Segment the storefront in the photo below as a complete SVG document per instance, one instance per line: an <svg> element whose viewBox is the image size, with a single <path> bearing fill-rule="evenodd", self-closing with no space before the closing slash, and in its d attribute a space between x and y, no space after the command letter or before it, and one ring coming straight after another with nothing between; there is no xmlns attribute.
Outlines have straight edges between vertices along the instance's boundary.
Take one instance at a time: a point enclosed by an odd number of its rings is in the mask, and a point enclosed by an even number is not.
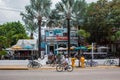
<svg viewBox="0 0 120 80"><path fill-rule="evenodd" d="M60 37L62 36L58 37L59 36L55 37L46 37L46 42L47 40L46 44L47 42L46 47L46 52L48 55L51 50L54 54L55 54L59 53L58 52L56 49L60 47L67 48L68 44L68 42L67 37ZM72 37L70 41L71 45L70 47L75 46L77 46L77 37Z"/></svg>

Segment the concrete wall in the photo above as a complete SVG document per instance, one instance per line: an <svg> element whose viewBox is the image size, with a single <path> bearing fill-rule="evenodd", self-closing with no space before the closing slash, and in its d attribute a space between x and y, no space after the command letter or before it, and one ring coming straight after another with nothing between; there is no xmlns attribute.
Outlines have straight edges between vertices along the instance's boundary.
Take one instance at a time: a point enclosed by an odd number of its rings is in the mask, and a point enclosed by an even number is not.
<svg viewBox="0 0 120 80"><path fill-rule="evenodd" d="M29 60L0 60L0 65L27 65L29 62ZM46 60L47 62L48 58L46 55L45 58L43 60L37 59L39 60L35 60L43 65L46 65Z"/></svg>
<svg viewBox="0 0 120 80"><path fill-rule="evenodd" d="M106 60L110 60L108 59L94 59L92 60L98 62L99 65L104 65L104 63ZM78 66L79 60L75 60L75 65ZM111 59L114 60L118 63L116 64L119 65L119 59ZM71 60L70 63L71 65Z"/></svg>
<svg viewBox="0 0 120 80"><path fill-rule="evenodd" d="M27 60L0 60L0 65L27 65L29 61ZM43 65L46 65L46 61L48 61L48 57L46 55L45 58L42 60L39 59L35 61L41 62L40 63ZM107 59L94 59L94 61L97 61L99 65L103 65L106 60L109 60ZM75 65L78 66L79 61L77 60L75 60ZM117 61L117 66L119 63L119 59L115 59L113 60ZM71 63L71 58L70 60L70 65Z"/></svg>

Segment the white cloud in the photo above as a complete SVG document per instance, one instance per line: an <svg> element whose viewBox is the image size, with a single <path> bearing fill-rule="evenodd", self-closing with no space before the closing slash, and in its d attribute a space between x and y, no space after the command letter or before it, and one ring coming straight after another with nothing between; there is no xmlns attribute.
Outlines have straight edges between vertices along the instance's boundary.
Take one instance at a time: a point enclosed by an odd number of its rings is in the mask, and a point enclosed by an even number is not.
<svg viewBox="0 0 120 80"><path fill-rule="evenodd" d="M99 1L97 0L86 0L88 4L89 3Z"/></svg>
<svg viewBox="0 0 120 80"><path fill-rule="evenodd" d="M19 21L17 20L23 21L21 19L20 12L16 11L13 10L18 10L22 11L20 10L24 11L26 9L24 7L29 4L29 0L0 0L0 24L2 24L6 22ZM52 6L54 9L54 5L61 0L52 0L53 3ZM89 3L94 1L98 1L96 0L85 0Z"/></svg>
<svg viewBox="0 0 120 80"><path fill-rule="evenodd" d="M24 11L25 9L24 10L25 5L28 5L29 4L29 0L0 0L0 24L2 24L6 22L18 21L18 20L22 21L21 18L19 10L20 11Z"/></svg>

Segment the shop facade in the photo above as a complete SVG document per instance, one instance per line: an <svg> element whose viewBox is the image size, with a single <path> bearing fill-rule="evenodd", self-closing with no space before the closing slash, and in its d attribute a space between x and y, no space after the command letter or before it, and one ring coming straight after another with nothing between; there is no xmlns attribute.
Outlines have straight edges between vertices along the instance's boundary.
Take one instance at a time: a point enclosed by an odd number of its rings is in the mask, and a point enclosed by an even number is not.
<svg viewBox="0 0 120 80"><path fill-rule="evenodd" d="M46 48L45 52L48 54L51 52L53 52L53 54L57 54L58 52L56 49L60 47L67 48L68 47L68 43L67 30L66 28L59 28L55 29L56 28L53 29L45 30L46 39L46 43L45 50ZM76 30L71 30L70 37L70 44L71 46L69 47L76 46L78 45L78 38L76 32Z"/></svg>

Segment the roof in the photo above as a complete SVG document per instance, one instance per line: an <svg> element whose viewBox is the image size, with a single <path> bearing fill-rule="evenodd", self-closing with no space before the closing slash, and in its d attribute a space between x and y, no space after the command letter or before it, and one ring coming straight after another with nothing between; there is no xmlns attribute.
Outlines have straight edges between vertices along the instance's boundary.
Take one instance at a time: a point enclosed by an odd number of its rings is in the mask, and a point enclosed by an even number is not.
<svg viewBox="0 0 120 80"><path fill-rule="evenodd" d="M38 49L37 44L37 40L33 39L22 39L18 40L18 42L16 44L9 48L6 48L6 50L37 50Z"/></svg>
<svg viewBox="0 0 120 80"><path fill-rule="evenodd" d="M25 47L25 46L29 45L33 46L33 49L36 49L37 47L37 40L33 39L19 39L21 40L17 40L19 41L15 44L21 46L21 47Z"/></svg>

